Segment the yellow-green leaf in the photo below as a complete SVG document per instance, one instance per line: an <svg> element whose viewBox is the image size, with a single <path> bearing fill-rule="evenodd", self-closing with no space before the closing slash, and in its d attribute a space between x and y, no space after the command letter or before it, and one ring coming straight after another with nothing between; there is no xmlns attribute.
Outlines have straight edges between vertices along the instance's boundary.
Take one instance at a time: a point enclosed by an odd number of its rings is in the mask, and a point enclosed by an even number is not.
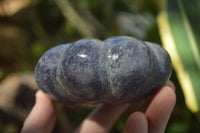
<svg viewBox="0 0 200 133"><path fill-rule="evenodd" d="M164 46L170 54L172 61L173 66L176 72L182 88L186 101L188 108L193 112L198 112L200 109L200 0L163 0L163 4L160 13L158 17L158 23L162 42Z"/></svg>

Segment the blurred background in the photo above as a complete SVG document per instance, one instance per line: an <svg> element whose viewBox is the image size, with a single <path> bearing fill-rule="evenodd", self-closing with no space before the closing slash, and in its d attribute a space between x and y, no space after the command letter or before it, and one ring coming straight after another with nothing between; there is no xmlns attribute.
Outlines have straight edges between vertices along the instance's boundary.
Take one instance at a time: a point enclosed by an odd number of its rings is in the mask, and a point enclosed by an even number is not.
<svg viewBox="0 0 200 133"><path fill-rule="evenodd" d="M38 60L43 53L50 48L59 44L73 42L82 38L94 37L103 40L111 36L124 35L132 36L142 40L152 41L161 44L161 40L156 19L159 12L159 0L0 0L0 133L16 133L20 132L24 120L34 104L36 90L38 89L34 79L34 69ZM171 79L176 85L177 102L167 127L166 133L196 133L200 132L200 122L196 116L186 106L184 97L175 72L173 71ZM69 107L58 103L56 107L58 111L58 118L53 132L56 133L72 132L90 112L95 107ZM121 133L124 129L127 118L135 109L131 106L127 111L122 114L115 124L111 132L112 133Z"/></svg>

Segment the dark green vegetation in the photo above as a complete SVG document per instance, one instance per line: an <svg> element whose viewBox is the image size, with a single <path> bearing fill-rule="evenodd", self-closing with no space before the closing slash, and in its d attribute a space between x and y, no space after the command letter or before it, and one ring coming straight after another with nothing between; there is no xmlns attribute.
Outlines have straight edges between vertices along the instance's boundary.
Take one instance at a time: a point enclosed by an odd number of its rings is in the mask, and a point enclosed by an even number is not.
<svg viewBox="0 0 200 133"><path fill-rule="evenodd" d="M156 22L156 18L159 10L156 2L146 0L34 0L25 7L19 10L18 12L11 14L11 9L5 7L0 9L0 79L2 83L13 73L22 73L26 71L30 71L33 73L36 64L39 58L46 50L58 44L73 42L82 38L92 37L104 40L109 37L119 35L126 35L133 36L139 39L144 40L161 43ZM17 87L19 95L10 101L4 101L1 99L0 124L0 132L10 133L11 132L15 133L20 131L24 119L34 103L34 94L35 90L30 90L30 87L35 88L24 83L23 85ZM190 132L195 133L200 132L200 127L197 118L186 108L183 95L175 74L173 72L171 79L176 84L177 103L170 120L166 132L169 133L186 133ZM70 132L78 126L81 122L94 107L67 107L57 104L58 118L54 132ZM115 133L122 132L127 118L136 108L131 107L119 118L111 132ZM0 89L1 97L2 99L3 95L10 96L7 94L3 93L2 88L6 86L1 84ZM2 3L6 0L0 0L0 8L6 5ZM16 84L9 82L14 88ZM29 1L27 0L21 0L22 6L24 1ZM18 74L18 78L23 79ZM17 78L12 78L15 82ZM3 105L11 105L8 107ZM16 0L13 1L14 4ZM11 108L14 104L15 106Z"/></svg>

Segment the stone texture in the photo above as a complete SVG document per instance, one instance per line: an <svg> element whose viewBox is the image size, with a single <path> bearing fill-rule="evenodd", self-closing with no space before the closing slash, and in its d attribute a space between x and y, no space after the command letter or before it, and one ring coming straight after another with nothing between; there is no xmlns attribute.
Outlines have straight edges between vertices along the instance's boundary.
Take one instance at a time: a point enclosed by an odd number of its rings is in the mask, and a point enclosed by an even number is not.
<svg viewBox="0 0 200 133"><path fill-rule="evenodd" d="M83 39L71 44L62 45L52 48L43 55L37 64L35 72L36 81L40 89L62 102L69 105L89 104L101 102L116 103L130 103L137 102L153 94L161 87L165 84L169 77L172 69L169 55L162 47L156 44L148 42L144 42L131 37L120 36L118 37L109 38L103 42L95 39Z"/></svg>

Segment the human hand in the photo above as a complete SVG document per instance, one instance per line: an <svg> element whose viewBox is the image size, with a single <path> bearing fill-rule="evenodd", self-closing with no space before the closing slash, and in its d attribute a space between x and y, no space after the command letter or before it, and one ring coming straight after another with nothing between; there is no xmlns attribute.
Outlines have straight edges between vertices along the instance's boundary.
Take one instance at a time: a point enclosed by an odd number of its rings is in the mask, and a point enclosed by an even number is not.
<svg viewBox="0 0 200 133"><path fill-rule="evenodd" d="M171 113L175 105L176 99L175 88L172 82L168 81L168 83L158 91L152 99L147 108L145 112L133 112L129 117L127 121L124 133L163 133L165 129ZM56 111L55 106L53 101L48 98L45 94L40 91L36 92L36 102L31 112L25 121L22 129L22 133L50 133L54 126L56 119ZM128 108L128 104L115 105L109 104L100 105L86 118L75 132L78 133L106 133L110 131L113 125L122 112L123 112Z"/></svg>

